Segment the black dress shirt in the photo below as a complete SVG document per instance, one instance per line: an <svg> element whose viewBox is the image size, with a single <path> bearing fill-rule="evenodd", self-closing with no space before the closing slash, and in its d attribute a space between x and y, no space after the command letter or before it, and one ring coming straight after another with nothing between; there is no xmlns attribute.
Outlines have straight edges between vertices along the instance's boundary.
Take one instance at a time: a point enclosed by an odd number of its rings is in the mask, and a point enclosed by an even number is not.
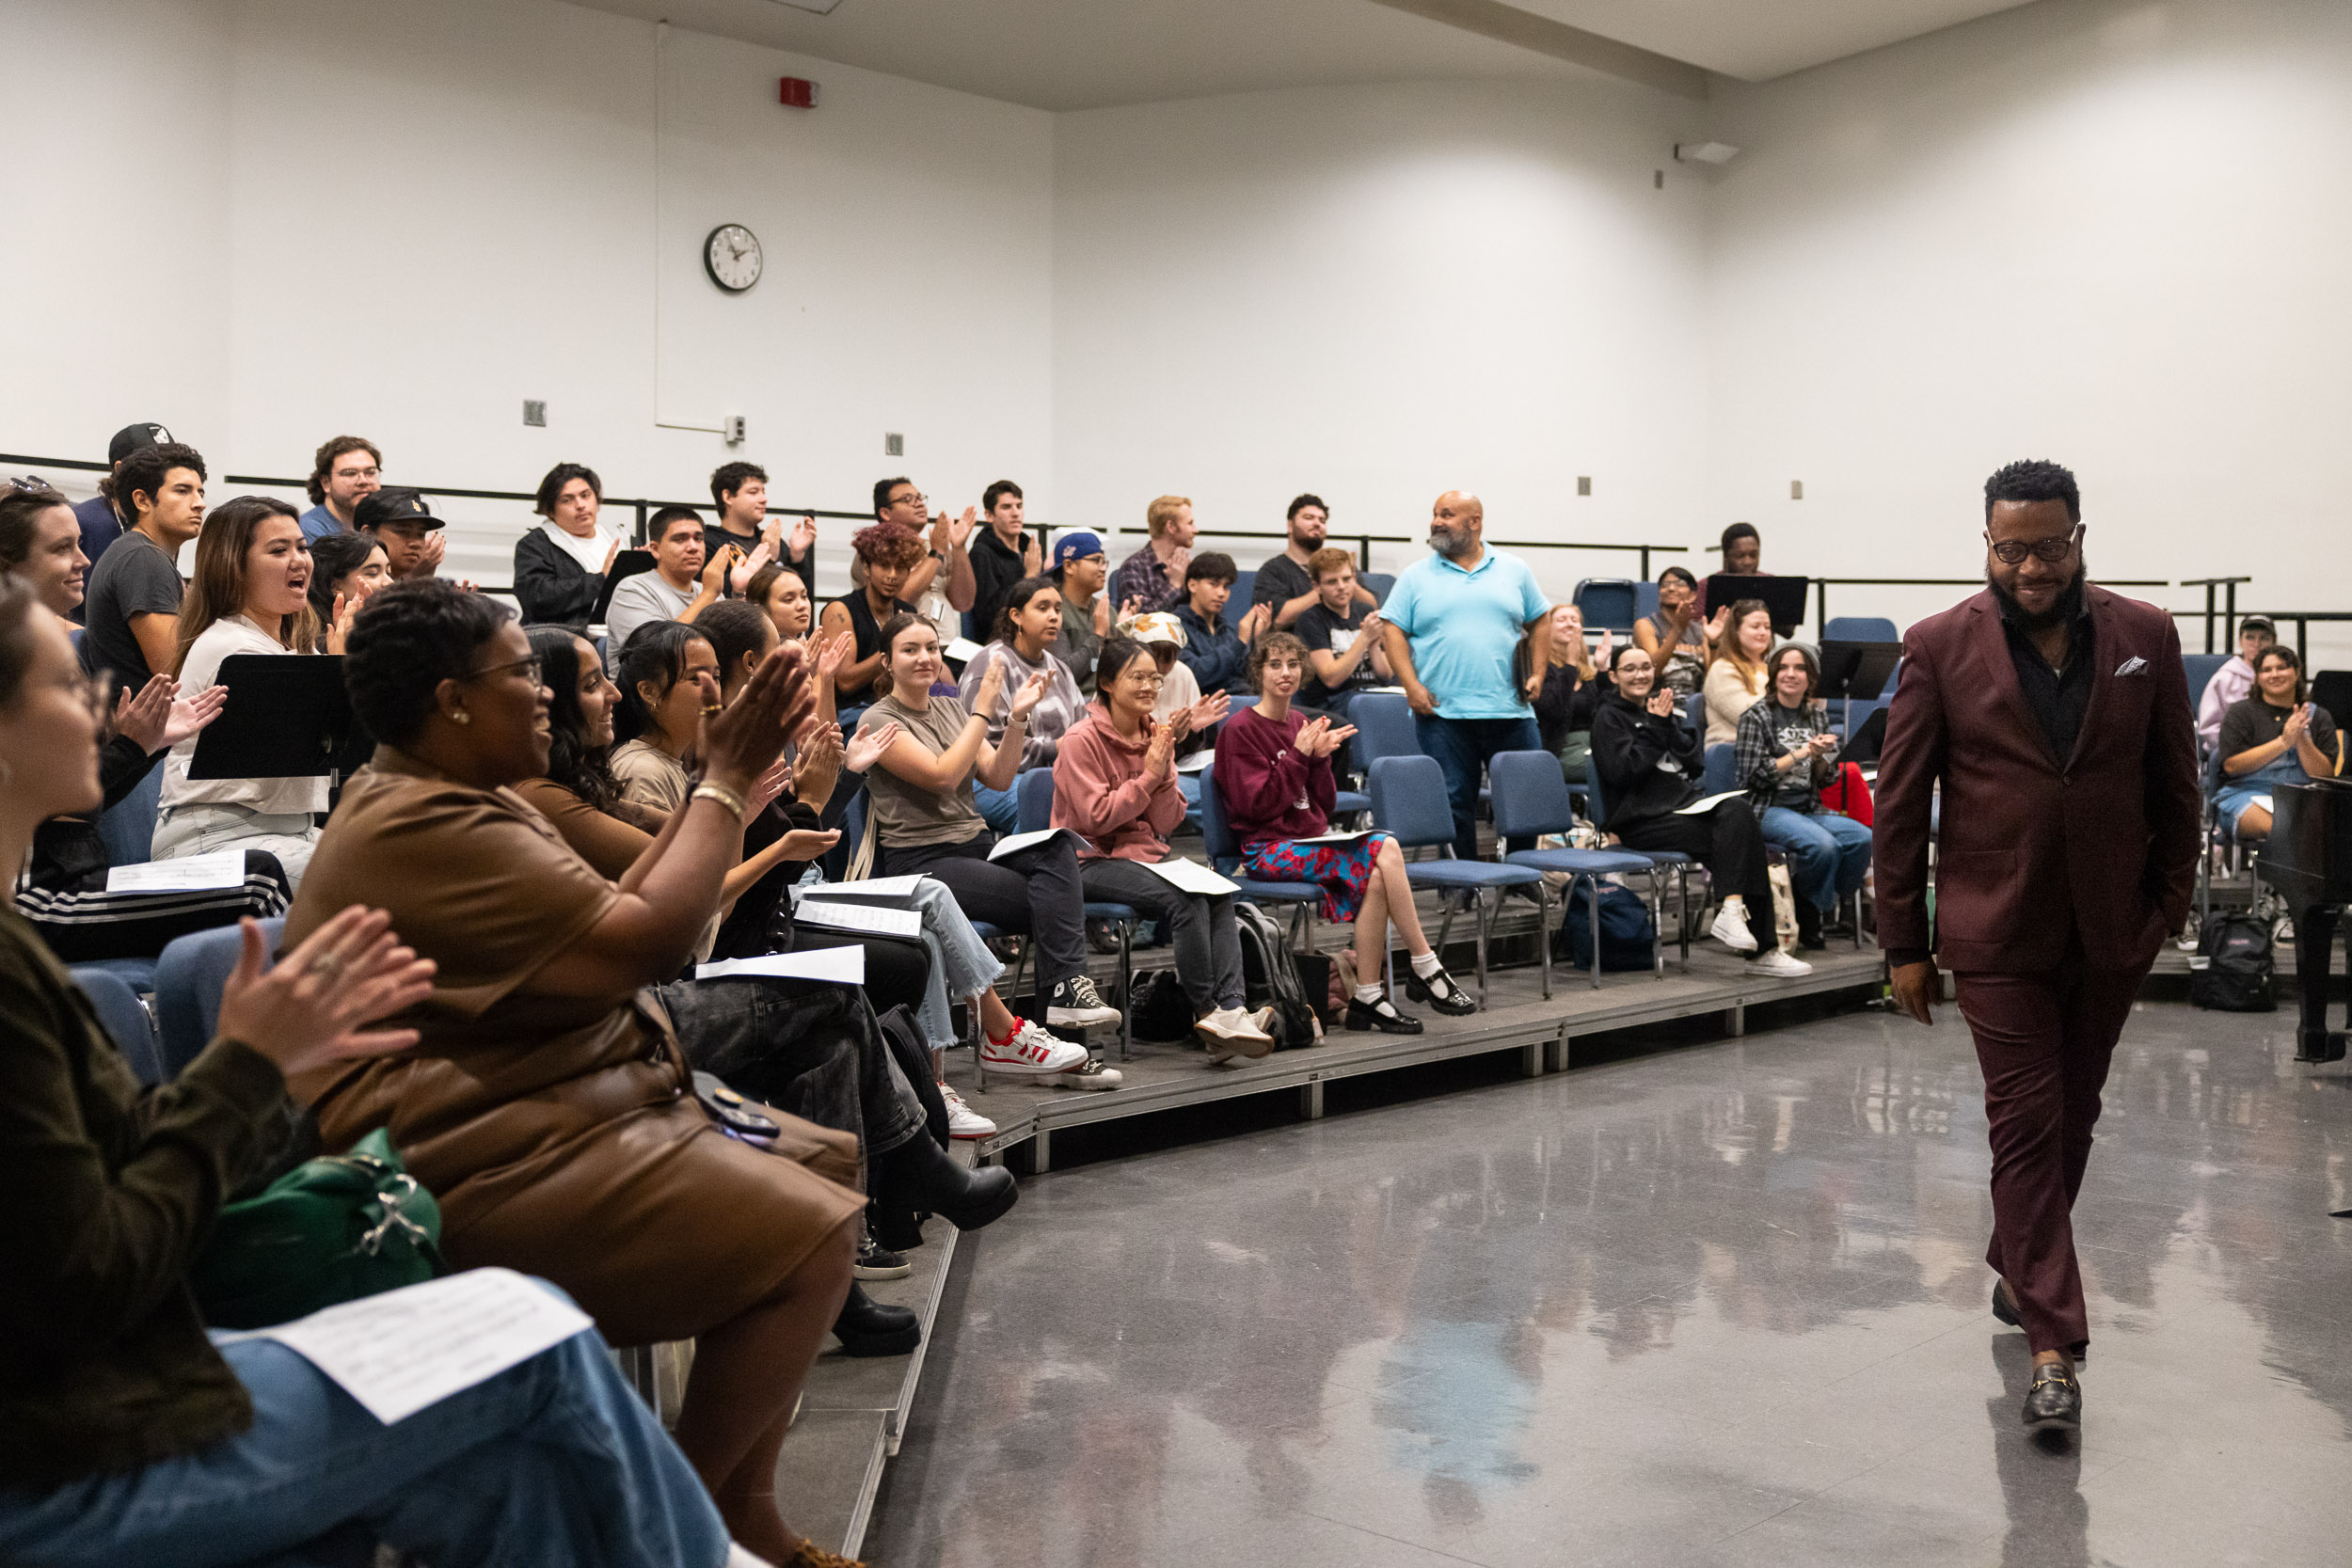
<svg viewBox="0 0 2352 1568"><path fill-rule="evenodd" d="M2079 575L2064 599L2068 641L2061 667L2053 671L2023 625L2023 612L2005 595L1996 593L2004 631L2023 697L2050 744L2062 769L2070 761L2081 728L2092 685L2094 644L2088 600Z"/></svg>

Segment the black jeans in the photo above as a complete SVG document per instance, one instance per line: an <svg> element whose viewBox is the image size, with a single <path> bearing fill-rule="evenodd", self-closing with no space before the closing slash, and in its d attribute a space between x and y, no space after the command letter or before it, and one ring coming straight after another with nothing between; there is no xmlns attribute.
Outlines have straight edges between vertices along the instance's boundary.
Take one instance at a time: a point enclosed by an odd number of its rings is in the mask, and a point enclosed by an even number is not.
<svg viewBox="0 0 2352 1568"><path fill-rule="evenodd" d="M1656 816L1609 828L1630 848L1672 850L1691 855L1708 868L1721 893L1738 893L1746 903L1748 927L1757 942L1758 955L1774 950L1777 941L1765 846L1754 809L1742 796L1721 800L1708 815Z"/></svg>
<svg viewBox="0 0 2352 1568"><path fill-rule="evenodd" d="M1168 922L1172 927L1177 974L1198 1019L1220 1007L1242 1006L1245 1000L1244 973L1232 896L1185 893L1136 862L1112 858L1084 862L1081 876L1089 899L1128 905L1145 917Z"/></svg>
<svg viewBox="0 0 2352 1568"><path fill-rule="evenodd" d="M787 952L802 952L856 944L865 949L865 979L862 985L871 1009L877 1017L900 1001L920 1000L929 985L931 965L929 951L921 942L879 936L860 936L845 932L795 926Z"/></svg>
<svg viewBox="0 0 2352 1568"><path fill-rule="evenodd" d="M994 837L985 832L964 843L878 849L875 877L922 873L948 886L967 919L1031 937L1037 951L1038 994L1045 997L1059 981L1085 974L1084 892L1074 850L1068 836L1060 836L994 863L986 858Z"/></svg>
<svg viewBox="0 0 2352 1568"><path fill-rule="evenodd" d="M859 988L794 979L724 978L676 982L658 988L691 1065L717 1075L740 1093L815 1124L857 1134L866 1162L926 1133L924 1108L896 1061Z"/></svg>

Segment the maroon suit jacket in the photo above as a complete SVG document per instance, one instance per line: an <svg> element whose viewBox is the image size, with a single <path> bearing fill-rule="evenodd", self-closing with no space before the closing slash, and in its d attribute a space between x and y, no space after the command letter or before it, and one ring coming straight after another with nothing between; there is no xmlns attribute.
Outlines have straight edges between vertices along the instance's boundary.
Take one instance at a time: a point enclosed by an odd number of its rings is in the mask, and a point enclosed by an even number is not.
<svg viewBox="0 0 2352 1568"><path fill-rule="evenodd" d="M2024 698L1991 589L1909 629L1898 691L1891 702L1874 800L1874 862L1879 939L1883 949L1934 950L1944 967L1959 972L2033 973L2058 966L2070 922L2094 969L2142 972L2186 916L2202 822L2194 736L2176 628L2164 610L2089 585L2093 682L2074 756L2058 758ZM1931 816L1936 784L1942 785L1933 935L1926 901Z"/></svg>

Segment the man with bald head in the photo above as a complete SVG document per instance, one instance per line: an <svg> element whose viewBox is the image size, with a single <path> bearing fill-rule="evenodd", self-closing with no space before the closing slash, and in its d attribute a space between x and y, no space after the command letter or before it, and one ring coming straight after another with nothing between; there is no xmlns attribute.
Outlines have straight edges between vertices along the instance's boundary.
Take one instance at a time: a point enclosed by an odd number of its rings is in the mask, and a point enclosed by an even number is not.
<svg viewBox="0 0 2352 1568"><path fill-rule="evenodd" d="M1386 651L1415 714L1421 749L1438 762L1447 781L1458 859L1476 858L1475 810L1481 775L1487 760L1500 752L1541 749L1540 732L1529 703L1549 660L1549 604L1524 561L1483 546L1483 505L1474 494L1450 490L1434 503L1429 534L1431 556L1402 572L1384 609ZM1523 681L1514 675L1514 658L1523 632L1533 636L1532 674Z"/></svg>

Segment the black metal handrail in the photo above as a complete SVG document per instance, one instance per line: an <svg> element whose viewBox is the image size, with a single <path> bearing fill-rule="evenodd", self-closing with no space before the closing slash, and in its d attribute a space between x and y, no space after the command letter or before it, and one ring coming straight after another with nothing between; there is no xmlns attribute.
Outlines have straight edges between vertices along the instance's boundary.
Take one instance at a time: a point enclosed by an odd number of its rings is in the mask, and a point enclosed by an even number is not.
<svg viewBox="0 0 2352 1568"><path fill-rule="evenodd" d="M1651 553L1689 553L1689 546L1656 544L1625 544L1550 540L1489 540L1485 543L1499 549L1555 549L1638 553L1641 560L1640 572L1645 581L1648 577ZM1335 536L1358 543L1359 571L1370 571L1372 543L1420 544L1426 535L1401 535L1349 531ZM1198 530L1199 535L1217 539L1245 539L1288 542L1288 531L1240 530L1204 527ZM1086 525L1033 525L1041 535L1076 531ZM1041 540L1041 550L1051 542L1049 537Z"/></svg>
<svg viewBox="0 0 2352 1568"><path fill-rule="evenodd" d="M1982 586L1985 580L1979 577L1967 578L1812 578L1816 597L1817 624L1824 629L1828 624L1827 589L1831 586ZM2169 579L2116 579L2103 578L2095 580L2104 586L2166 587L2171 585Z"/></svg>

